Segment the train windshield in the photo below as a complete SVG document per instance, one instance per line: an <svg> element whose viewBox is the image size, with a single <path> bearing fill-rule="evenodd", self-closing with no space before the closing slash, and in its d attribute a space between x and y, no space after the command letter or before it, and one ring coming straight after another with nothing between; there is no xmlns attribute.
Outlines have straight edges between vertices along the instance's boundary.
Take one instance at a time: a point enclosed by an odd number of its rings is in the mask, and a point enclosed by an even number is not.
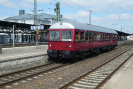
<svg viewBox="0 0 133 89"><path fill-rule="evenodd" d="M62 41L72 41L72 31L62 31Z"/></svg>
<svg viewBox="0 0 133 89"><path fill-rule="evenodd" d="M50 40L53 41L59 41L60 37L60 31L50 31Z"/></svg>

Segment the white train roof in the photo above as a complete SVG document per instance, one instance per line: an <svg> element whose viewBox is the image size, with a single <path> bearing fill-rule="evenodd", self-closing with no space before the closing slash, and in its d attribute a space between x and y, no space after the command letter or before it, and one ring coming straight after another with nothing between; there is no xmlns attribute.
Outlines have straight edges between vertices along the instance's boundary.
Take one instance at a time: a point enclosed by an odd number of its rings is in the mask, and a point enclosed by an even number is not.
<svg viewBox="0 0 133 89"><path fill-rule="evenodd" d="M117 32L113 30L102 27L98 26L89 25L85 24L72 21L60 21L56 23L52 25L51 25L50 29L75 29L86 30L95 31L108 33L112 33L117 34Z"/></svg>

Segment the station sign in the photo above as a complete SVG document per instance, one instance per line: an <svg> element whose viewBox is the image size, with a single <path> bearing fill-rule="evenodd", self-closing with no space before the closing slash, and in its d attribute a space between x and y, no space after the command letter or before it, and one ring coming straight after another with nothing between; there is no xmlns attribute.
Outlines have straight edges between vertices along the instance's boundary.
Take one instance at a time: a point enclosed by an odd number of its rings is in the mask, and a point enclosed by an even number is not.
<svg viewBox="0 0 133 89"><path fill-rule="evenodd" d="M41 30L44 29L44 26L40 25L41 26L31 26L31 30L39 30L37 29Z"/></svg>

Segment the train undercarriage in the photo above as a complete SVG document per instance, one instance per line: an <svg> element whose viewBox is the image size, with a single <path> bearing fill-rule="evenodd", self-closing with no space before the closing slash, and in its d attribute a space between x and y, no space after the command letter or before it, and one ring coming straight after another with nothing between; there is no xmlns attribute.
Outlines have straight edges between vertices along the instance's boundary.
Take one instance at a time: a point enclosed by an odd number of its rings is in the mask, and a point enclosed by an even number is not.
<svg viewBox="0 0 133 89"><path fill-rule="evenodd" d="M64 51L60 50L47 50L48 56L52 58L62 58L60 59L64 58L68 58L73 59L77 58L75 59L83 58L93 52L94 53L100 53L101 50L109 50L113 49L118 45L111 45L109 46L99 47L95 48L87 49L75 51L68 51L62 50Z"/></svg>

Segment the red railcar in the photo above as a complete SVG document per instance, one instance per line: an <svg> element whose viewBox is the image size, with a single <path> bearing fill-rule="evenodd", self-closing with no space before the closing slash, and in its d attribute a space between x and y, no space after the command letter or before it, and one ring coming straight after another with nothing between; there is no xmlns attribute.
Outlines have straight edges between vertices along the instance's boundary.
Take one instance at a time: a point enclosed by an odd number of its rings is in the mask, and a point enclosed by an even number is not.
<svg viewBox="0 0 133 89"><path fill-rule="evenodd" d="M49 56L50 57L54 57L54 58L58 57L69 58L76 58L81 56L89 52L100 52L100 50L115 48L113 47L117 46L117 32L113 30L108 29L103 27L101 27L90 25L69 21L71 22L65 22L61 21L52 25L49 30L49 37L48 48L47 52Z"/></svg>

